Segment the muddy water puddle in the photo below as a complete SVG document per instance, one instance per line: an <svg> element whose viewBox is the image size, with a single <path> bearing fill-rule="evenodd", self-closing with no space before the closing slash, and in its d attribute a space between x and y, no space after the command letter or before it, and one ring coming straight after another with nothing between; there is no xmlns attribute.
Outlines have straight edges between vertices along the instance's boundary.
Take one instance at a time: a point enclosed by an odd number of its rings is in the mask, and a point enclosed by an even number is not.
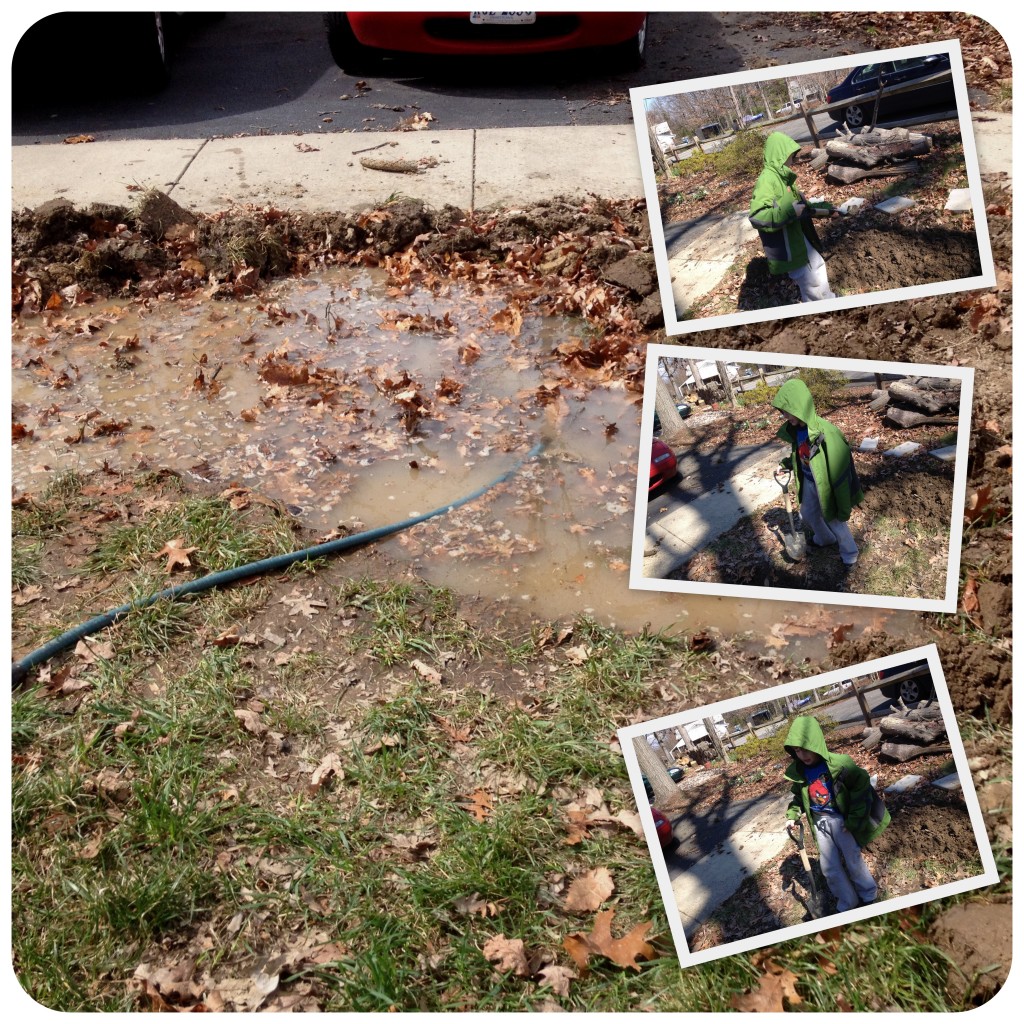
<svg viewBox="0 0 1024 1024"><path fill-rule="evenodd" d="M637 474L640 398L611 373L568 364L563 351L575 339L587 343L579 324L533 314L502 294L453 287L441 294L390 287L376 271L332 271L316 278L289 280L259 300L90 305L49 312L14 324L12 340L12 418L27 434L13 445L12 481L16 490L39 494L58 471L169 469L216 486L247 486L285 503L314 531L373 528L449 505L522 463L515 476L470 503L383 542L413 571L459 592L508 601L545 620L589 615L620 628L718 629L727 636L750 631L757 637L784 618L818 622L822 633L791 637L787 655L819 657L828 621L878 626L878 612L748 600L630 591L627 584ZM526 458L538 441L546 443L542 455Z"/></svg>

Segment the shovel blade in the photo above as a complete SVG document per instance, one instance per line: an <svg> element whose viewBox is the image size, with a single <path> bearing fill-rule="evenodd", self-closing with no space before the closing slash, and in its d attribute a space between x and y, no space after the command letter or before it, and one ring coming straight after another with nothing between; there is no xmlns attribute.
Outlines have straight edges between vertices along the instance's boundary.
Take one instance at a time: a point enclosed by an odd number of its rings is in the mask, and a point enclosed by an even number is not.
<svg viewBox="0 0 1024 1024"><path fill-rule="evenodd" d="M784 536L785 548L788 556L792 559L796 561L802 560L806 555L806 542L804 538L796 535L788 534Z"/></svg>

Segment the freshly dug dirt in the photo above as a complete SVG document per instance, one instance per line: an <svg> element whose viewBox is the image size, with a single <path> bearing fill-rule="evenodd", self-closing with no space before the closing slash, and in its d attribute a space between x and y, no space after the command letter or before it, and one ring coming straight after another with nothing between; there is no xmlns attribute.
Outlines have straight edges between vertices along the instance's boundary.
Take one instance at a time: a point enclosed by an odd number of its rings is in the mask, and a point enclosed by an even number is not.
<svg viewBox="0 0 1024 1024"><path fill-rule="evenodd" d="M981 264L974 232L943 226L904 228L896 224L891 226L869 225L859 229L840 224L835 233L829 235L826 250L830 284L840 293L865 293L937 282L955 281L981 275Z"/></svg>

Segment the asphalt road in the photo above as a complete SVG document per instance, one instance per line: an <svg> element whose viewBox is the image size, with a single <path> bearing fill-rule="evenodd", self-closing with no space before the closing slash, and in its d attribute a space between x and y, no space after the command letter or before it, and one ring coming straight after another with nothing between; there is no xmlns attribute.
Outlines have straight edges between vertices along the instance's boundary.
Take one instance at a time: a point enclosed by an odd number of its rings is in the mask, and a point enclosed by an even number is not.
<svg viewBox="0 0 1024 1024"><path fill-rule="evenodd" d="M13 79L12 140L15 145L57 141L76 133L90 133L99 141L111 139L163 139L291 133L389 130L412 113L431 113L433 128L450 129L632 123L628 89L762 66L773 42L782 47L783 63L828 56L857 45L853 40L829 39L834 51L808 47L798 33L776 26L756 37L749 31L750 12L655 12L650 18L646 67L627 74L610 71L598 54L540 60L467 64L446 61L396 67L390 74L366 78L364 88L334 64L329 51L321 12L231 12L216 20L188 18L174 50L170 84L154 95L140 95L120 69L125 61L115 39L79 40L50 31L37 53L22 50ZM39 68L72 67L75 74L37 73Z"/></svg>

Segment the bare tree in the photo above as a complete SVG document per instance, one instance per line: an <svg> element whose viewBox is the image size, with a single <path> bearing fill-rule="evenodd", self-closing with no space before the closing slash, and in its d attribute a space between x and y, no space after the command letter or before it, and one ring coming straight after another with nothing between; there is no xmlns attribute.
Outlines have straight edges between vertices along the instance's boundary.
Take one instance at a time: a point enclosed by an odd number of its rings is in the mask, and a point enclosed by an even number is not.
<svg viewBox="0 0 1024 1024"><path fill-rule="evenodd" d="M671 437L683 430L683 421L676 407L675 400L669 385L660 372L657 376L657 388L655 398L655 407L662 426L662 431L666 436Z"/></svg>
<svg viewBox="0 0 1024 1024"><path fill-rule="evenodd" d="M665 767L649 744L647 738L642 736L633 738L633 743L639 765L643 773L647 778L654 793L653 802L661 810L677 807L681 802L681 795L676 785L668 774Z"/></svg>
<svg viewBox="0 0 1024 1024"><path fill-rule="evenodd" d="M739 408L739 403L733 389L731 381L729 376L727 364L718 360L716 365L723 390L725 393L730 404L734 408Z"/></svg>

